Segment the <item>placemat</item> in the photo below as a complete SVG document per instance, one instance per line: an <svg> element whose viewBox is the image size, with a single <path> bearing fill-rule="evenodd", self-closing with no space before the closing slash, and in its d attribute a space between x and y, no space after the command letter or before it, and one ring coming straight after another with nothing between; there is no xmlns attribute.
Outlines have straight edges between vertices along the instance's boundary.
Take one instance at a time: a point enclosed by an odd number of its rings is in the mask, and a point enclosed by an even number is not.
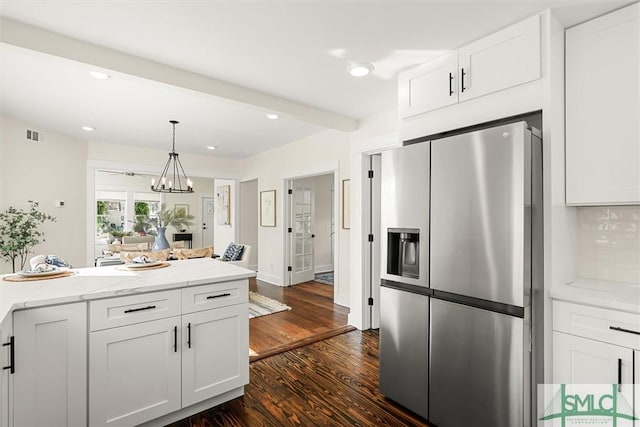
<svg viewBox="0 0 640 427"><path fill-rule="evenodd" d="M76 274L76 272L70 271L66 271L59 274L46 276L36 277L24 277L17 275L11 275L3 277L3 281L16 282L22 282L35 281L55 279L59 278L68 277Z"/></svg>
<svg viewBox="0 0 640 427"><path fill-rule="evenodd" d="M120 265L115 267L116 269L126 271L132 271L147 270L164 268L169 266L171 264L168 262L164 262L161 264L145 267L137 267L131 268L126 265Z"/></svg>

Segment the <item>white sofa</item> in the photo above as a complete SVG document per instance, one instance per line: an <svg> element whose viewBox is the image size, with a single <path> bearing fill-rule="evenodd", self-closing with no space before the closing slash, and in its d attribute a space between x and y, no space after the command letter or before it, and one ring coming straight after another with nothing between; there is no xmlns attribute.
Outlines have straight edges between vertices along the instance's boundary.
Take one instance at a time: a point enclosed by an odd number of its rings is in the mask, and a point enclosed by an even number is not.
<svg viewBox="0 0 640 427"><path fill-rule="evenodd" d="M249 263L249 259L251 252L251 246L249 245L242 245L244 246L241 257L239 260L233 261L224 261L246 268L248 268Z"/></svg>

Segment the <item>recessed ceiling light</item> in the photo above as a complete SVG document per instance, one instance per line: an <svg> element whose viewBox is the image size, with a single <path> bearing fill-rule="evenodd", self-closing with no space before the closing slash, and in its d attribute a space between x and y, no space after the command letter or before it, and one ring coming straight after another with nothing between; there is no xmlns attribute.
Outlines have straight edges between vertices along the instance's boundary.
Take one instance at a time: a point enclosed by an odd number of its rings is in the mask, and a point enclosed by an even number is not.
<svg viewBox="0 0 640 427"><path fill-rule="evenodd" d="M111 76L105 73L97 71L92 71L88 73L94 78L97 79L109 79Z"/></svg>
<svg viewBox="0 0 640 427"><path fill-rule="evenodd" d="M217 148L214 146L207 146L207 149L211 150L215 150Z"/></svg>
<svg viewBox="0 0 640 427"><path fill-rule="evenodd" d="M95 130L95 128L90 126L82 126L82 130L89 132L91 132Z"/></svg>
<svg viewBox="0 0 640 427"><path fill-rule="evenodd" d="M371 64L364 64L360 65L354 66L349 69L349 72L352 76L357 77L362 77L366 76L372 72L374 70L374 66Z"/></svg>
<svg viewBox="0 0 640 427"><path fill-rule="evenodd" d="M266 117L272 120L275 120L279 118L279 115L274 113L270 113L266 114Z"/></svg>

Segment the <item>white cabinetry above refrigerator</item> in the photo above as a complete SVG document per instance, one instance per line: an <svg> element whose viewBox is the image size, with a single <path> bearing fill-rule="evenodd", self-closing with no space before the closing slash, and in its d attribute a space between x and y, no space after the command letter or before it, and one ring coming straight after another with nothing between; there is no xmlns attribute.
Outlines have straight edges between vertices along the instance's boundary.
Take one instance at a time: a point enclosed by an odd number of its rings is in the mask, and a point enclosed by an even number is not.
<svg viewBox="0 0 640 427"><path fill-rule="evenodd" d="M541 78L540 17L537 15L455 50L399 75L399 114L401 118L406 118L515 86Z"/></svg>

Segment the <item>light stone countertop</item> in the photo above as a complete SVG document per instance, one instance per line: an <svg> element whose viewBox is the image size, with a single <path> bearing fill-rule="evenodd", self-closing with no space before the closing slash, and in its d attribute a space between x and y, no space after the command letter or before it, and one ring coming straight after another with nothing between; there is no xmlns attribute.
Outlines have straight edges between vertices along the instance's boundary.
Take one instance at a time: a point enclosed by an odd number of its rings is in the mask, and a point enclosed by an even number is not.
<svg viewBox="0 0 640 427"><path fill-rule="evenodd" d="M54 279L24 282L11 282L0 280L0 324L2 324L6 316L18 309L38 307L140 293L251 278L256 276L256 272L231 264L209 258L172 261L170 266L164 268L141 271L123 271L114 266L73 269L76 274L72 276Z"/></svg>
<svg viewBox="0 0 640 427"><path fill-rule="evenodd" d="M576 278L575 280L563 285L554 286L551 291L550 295L554 300L558 300L631 313L640 314L640 284L618 282L581 278Z"/></svg>

